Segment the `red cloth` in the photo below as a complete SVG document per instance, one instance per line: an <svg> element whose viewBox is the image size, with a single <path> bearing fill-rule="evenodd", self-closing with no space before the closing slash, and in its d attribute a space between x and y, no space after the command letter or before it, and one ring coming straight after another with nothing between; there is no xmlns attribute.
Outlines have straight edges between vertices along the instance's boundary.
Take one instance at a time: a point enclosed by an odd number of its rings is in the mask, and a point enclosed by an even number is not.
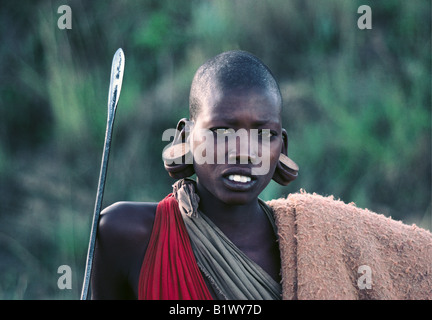
<svg viewBox="0 0 432 320"><path fill-rule="evenodd" d="M158 204L153 228L151 236L141 269L139 284L139 300L211 300L212 297L205 283L195 259L188 234L179 209L177 200L170 194Z"/></svg>

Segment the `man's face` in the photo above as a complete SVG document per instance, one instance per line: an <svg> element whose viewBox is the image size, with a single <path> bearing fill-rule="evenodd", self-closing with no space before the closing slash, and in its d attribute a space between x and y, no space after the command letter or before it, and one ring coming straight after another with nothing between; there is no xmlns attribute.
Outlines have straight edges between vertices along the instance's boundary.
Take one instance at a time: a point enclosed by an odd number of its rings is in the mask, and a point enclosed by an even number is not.
<svg viewBox="0 0 432 320"><path fill-rule="evenodd" d="M283 141L280 114L280 99L276 94L268 90L260 88L252 89L232 89L223 91L216 89L206 96L199 112L196 118L191 137L193 142L192 148L194 152L194 167L197 178L198 190L204 190L224 203L231 205L239 205L248 203L255 200L272 179L281 151ZM243 132L243 139L237 138L234 143L228 143L229 134ZM212 132L213 139L203 137L202 132ZM211 157L213 161L203 161L201 156L205 156L207 160ZM214 153L211 155L207 154L210 149ZM257 159L262 160L257 164ZM197 157L201 157L201 161Z"/></svg>

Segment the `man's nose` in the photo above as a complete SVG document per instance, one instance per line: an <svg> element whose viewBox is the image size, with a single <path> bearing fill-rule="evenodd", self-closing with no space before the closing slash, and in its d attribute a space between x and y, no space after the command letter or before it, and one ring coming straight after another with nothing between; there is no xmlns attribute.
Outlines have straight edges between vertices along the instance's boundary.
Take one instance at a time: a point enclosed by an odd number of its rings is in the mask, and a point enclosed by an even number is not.
<svg viewBox="0 0 432 320"><path fill-rule="evenodd" d="M237 139L235 146L235 148L230 148L228 151L228 163L233 164L246 164L250 163L254 164L258 158L258 153L257 146L251 142L248 135L247 143L241 140L243 139Z"/></svg>

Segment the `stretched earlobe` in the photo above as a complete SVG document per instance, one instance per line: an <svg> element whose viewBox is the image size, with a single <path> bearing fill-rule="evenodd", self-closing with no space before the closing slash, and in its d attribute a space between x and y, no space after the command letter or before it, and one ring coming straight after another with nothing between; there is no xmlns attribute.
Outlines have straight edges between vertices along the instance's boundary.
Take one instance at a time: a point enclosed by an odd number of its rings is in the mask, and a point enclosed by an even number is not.
<svg viewBox="0 0 432 320"><path fill-rule="evenodd" d="M285 186L296 179L298 175L299 168L297 164L292 160L284 154L281 153L278 164L277 165L273 179L275 181L281 185Z"/></svg>
<svg viewBox="0 0 432 320"><path fill-rule="evenodd" d="M177 130L172 143L166 148L164 150L162 154L165 169L172 178L179 179L185 178L190 176L194 174L193 161L192 153L191 153L189 145L186 141L190 130L189 126L187 125L189 121L185 117L178 122L176 129Z"/></svg>
<svg viewBox="0 0 432 320"><path fill-rule="evenodd" d="M291 159L287 156L288 144L288 137L284 128L282 131L283 140L283 144L281 152L277 166L274 174L272 179L279 184L285 186L297 178L299 169L298 165Z"/></svg>

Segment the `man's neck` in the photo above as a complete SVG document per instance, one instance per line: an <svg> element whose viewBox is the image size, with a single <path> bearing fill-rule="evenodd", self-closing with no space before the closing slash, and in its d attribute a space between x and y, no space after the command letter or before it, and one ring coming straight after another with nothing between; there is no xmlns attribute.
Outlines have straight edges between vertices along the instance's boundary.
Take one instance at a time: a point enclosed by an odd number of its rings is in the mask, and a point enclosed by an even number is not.
<svg viewBox="0 0 432 320"><path fill-rule="evenodd" d="M200 203L199 208L236 246L272 276L276 281L280 281L279 270L280 272L280 259L278 246L276 240L276 236L267 216L261 207L257 198L249 203L242 205L227 205L215 197L203 187L197 184L197 192L200 197Z"/></svg>
<svg viewBox="0 0 432 320"><path fill-rule="evenodd" d="M200 201L199 208L208 218L230 238L236 238L242 234L253 234L260 225L268 220L258 201L258 198L248 203L240 205L230 205L223 202L218 199L203 187L197 184L197 192L200 197Z"/></svg>

